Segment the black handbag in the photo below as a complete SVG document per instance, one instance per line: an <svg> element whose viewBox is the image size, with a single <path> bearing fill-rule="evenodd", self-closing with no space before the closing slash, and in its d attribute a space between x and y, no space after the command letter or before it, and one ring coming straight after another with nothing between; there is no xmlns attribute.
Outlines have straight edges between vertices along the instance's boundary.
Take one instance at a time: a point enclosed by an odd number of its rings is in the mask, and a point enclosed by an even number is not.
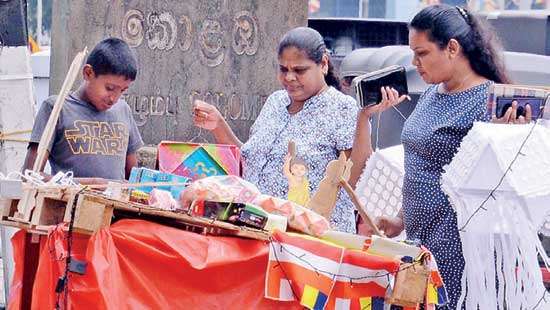
<svg viewBox="0 0 550 310"><path fill-rule="evenodd" d="M394 65L353 78L353 84L355 88L358 104L362 107L366 107L380 103L382 100L381 87L388 86L398 91L399 96L408 94L408 88L407 84L406 71L404 67L399 65Z"/></svg>

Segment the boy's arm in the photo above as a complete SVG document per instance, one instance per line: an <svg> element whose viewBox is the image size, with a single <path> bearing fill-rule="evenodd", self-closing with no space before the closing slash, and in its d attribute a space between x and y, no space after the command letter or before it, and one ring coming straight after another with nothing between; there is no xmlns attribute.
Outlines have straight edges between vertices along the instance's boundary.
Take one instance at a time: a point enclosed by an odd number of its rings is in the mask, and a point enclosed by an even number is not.
<svg viewBox="0 0 550 310"><path fill-rule="evenodd" d="M128 146L126 154L125 173L125 177L127 181L130 176L132 168L138 166L137 152L144 144L136 123L134 119L131 111L128 105L124 102L128 115L128 125L129 135Z"/></svg>
<svg viewBox="0 0 550 310"><path fill-rule="evenodd" d="M28 146L26 155L24 163L22 168L21 171L23 173L28 169L32 169L35 161L36 160L38 144L33 142L30 142Z"/></svg>
<svg viewBox="0 0 550 310"><path fill-rule="evenodd" d="M130 176L131 171L133 167L137 167L138 162L136 153L134 152L135 153L128 154L126 157L125 174L125 178L128 180Z"/></svg>
<svg viewBox="0 0 550 310"><path fill-rule="evenodd" d="M26 169L32 170L34 165L37 155L38 144L33 142L30 142L28 147L27 152L22 170L23 173ZM40 168L39 166L40 173L42 173L44 169L46 162L44 162ZM47 150L47 158L49 157L49 153Z"/></svg>
<svg viewBox="0 0 550 310"><path fill-rule="evenodd" d="M43 102L35 118L33 127L30 139L24 164L22 168L23 174L26 169L33 170L34 162L36 161L38 145L44 132L44 130L47 125L48 120L53 108L53 104L57 96L51 96ZM53 146L55 138L51 139L46 156L46 158L49 158L50 152ZM39 173L43 171L45 166L44 162L40 169ZM56 126L56 133L57 131L57 124Z"/></svg>
<svg viewBox="0 0 550 310"><path fill-rule="evenodd" d="M37 156L38 143L32 142L30 142L28 148L27 147L27 152L24 163L21 173L25 174L25 170L32 170ZM51 175L43 173L44 168L46 163L44 163L40 169L39 173L40 172L44 178L44 181L48 181L51 177ZM46 156L49 157L49 151Z"/></svg>

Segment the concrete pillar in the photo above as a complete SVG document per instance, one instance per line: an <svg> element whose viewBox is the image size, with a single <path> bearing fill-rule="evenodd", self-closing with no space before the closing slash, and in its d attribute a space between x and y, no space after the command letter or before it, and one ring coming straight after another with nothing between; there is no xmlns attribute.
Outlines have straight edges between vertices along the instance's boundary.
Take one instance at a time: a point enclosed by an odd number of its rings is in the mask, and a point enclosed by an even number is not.
<svg viewBox="0 0 550 310"><path fill-rule="evenodd" d="M14 134L18 132L31 130L34 121L33 80L30 63L30 54L26 45L16 47L4 47L0 49L0 133L4 134L4 141L0 140L0 172L5 175L13 171L20 171L26 154L27 142L11 140L24 140L30 138L30 133ZM1 226L0 230L2 257L4 295L7 300L9 285L13 272L13 260L12 249L10 240L16 229Z"/></svg>

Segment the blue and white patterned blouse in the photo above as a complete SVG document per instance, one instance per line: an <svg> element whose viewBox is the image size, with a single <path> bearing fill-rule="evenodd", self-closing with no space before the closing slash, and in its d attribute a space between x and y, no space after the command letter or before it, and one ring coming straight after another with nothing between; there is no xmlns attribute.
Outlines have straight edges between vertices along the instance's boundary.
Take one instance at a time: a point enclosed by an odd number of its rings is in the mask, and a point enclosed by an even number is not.
<svg viewBox="0 0 550 310"><path fill-rule="evenodd" d="M405 229L409 239L419 239L434 255L447 290L449 301L448 309L456 309L461 290L461 280L465 262L463 256L456 215L446 195L441 188L440 181L444 166L451 162L463 139L472 127L474 122L484 120L489 86L493 83L488 81L464 91L450 94L438 93L438 85L432 85L421 96L415 109L405 123L402 134L404 150L405 175L403 185L403 209Z"/></svg>
<svg viewBox="0 0 550 310"><path fill-rule="evenodd" d="M309 169L308 176L311 194L316 191L328 164L332 160L337 159L340 151L351 149L353 142L355 131L358 107L354 99L340 92L333 87L329 87L326 91L307 100L302 110L294 115L289 114L287 108L292 101L285 90L276 91L268 98L255 122L251 128L249 140L243 145L241 149L244 160L244 178L257 186L262 193L286 199L288 191L288 182L283 172L283 166L284 158L287 153L289 140L293 140L296 144L297 155L305 160ZM332 227L341 231L355 232L354 207L347 194L341 190L331 220Z"/></svg>

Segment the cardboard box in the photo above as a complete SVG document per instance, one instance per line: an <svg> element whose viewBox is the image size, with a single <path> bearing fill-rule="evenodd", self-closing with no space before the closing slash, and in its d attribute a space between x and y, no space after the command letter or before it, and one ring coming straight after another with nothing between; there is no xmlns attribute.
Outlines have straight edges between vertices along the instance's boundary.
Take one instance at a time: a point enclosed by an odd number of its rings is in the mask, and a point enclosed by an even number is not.
<svg viewBox="0 0 550 310"><path fill-rule="evenodd" d="M134 167L131 172L129 180L130 183L187 183L190 181L189 178L155 170L150 169L142 167ZM175 199L178 199L180 194L185 188L187 186L179 185L162 185L155 188L162 190L169 191ZM153 190L154 186L145 186L141 187L137 187L134 189L143 193L148 194Z"/></svg>
<svg viewBox="0 0 550 310"><path fill-rule="evenodd" d="M209 176L222 175L241 175L241 156L239 148L233 145L209 144L202 144L181 142L163 141L158 145L158 152L159 170L165 172L187 177L194 181L195 180Z"/></svg>

